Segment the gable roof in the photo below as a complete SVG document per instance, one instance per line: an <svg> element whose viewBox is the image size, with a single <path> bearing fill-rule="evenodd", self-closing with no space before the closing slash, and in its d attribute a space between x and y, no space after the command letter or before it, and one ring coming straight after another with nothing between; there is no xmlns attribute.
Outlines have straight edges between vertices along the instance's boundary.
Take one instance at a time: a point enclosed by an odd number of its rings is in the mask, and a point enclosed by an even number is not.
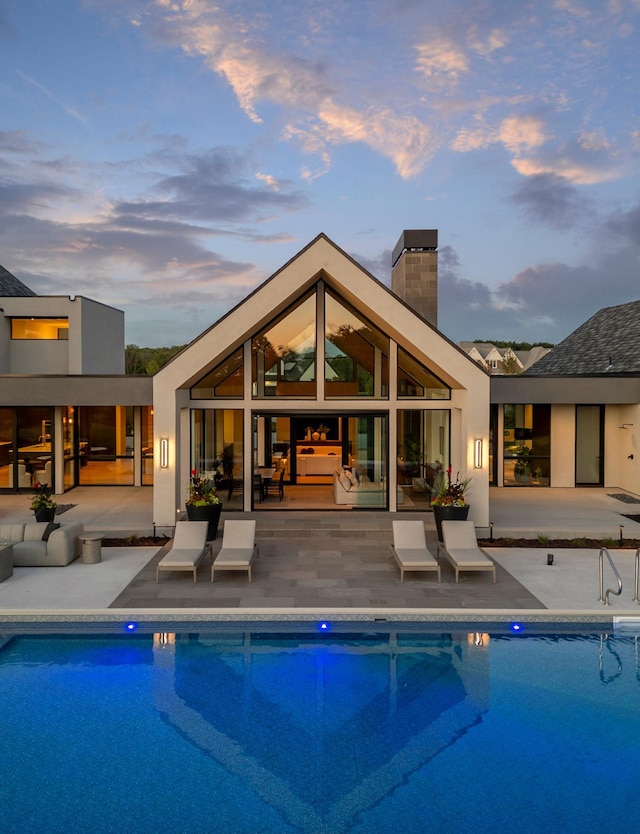
<svg viewBox="0 0 640 834"><path fill-rule="evenodd" d="M34 292L11 273L0 265L0 297L30 296L34 296L37 294Z"/></svg>
<svg viewBox="0 0 640 834"><path fill-rule="evenodd" d="M449 387L467 387L460 379L487 372L455 344L327 237L322 232L275 273L214 324L197 337L160 370L156 376L174 388L192 385L198 376L214 367L223 356L236 348L250 335L266 325L321 279L343 299L399 344L410 349L414 358L421 362ZM451 373L452 364L458 366L461 359L464 370L457 366L455 373Z"/></svg>
<svg viewBox="0 0 640 834"><path fill-rule="evenodd" d="M640 374L640 300L620 305L601 309L546 355L541 358L525 372L527 376L540 375L605 375Z"/></svg>

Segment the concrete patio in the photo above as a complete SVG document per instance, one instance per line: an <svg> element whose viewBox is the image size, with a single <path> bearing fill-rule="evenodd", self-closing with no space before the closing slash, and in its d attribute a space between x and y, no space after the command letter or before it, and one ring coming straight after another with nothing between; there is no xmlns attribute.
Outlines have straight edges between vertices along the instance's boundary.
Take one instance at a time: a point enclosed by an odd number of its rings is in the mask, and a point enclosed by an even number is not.
<svg viewBox="0 0 640 834"><path fill-rule="evenodd" d="M431 513L341 512L284 512L263 510L252 514L223 514L223 518L257 518L260 557L254 569L254 581L249 583L244 574L221 573L210 583L210 559L202 565L195 585L189 574L164 574L157 584L155 565L162 555L160 547L103 547L102 563L87 566L79 560L64 568L16 568L13 577L0 584L0 615L5 619L27 613L136 612L199 612L204 616L280 616L339 612L371 616L414 615L479 612L616 615L640 617L640 608L633 600L635 551L611 551L623 581L623 593L606 609L598 599L598 550L579 549L489 548L498 566L496 585L484 574L463 574L457 585L448 562L442 560L442 584L423 574L408 574L400 584L399 572L389 553L392 518L423 519L429 548L437 553L435 527ZM622 524L625 538L640 538L640 524L624 517L640 507L613 497L619 490L585 489L494 489L491 493L491 515L494 537L618 539ZM81 520L87 530L110 536L149 535L153 532L151 489L79 488L63 496L72 505L59 519ZM0 519L31 521L27 495L13 495L0 498ZM613 586L613 575L607 566L605 588ZM554 554L554 565L547 565L547 551ZM213 545L214 556L220 546L220 536Z"/></svg>

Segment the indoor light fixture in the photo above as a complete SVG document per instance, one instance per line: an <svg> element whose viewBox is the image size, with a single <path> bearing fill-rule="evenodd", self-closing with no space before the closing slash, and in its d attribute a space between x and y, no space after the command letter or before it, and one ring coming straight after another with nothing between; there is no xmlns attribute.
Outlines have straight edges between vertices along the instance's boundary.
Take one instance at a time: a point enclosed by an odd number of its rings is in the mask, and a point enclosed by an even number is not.
<svg viewBox="0 0 640 834"><path fill-rule="evenodd" d="M482 468L483 452L483 443L482 439L474 439L474 468Z"/></svg>
<svg viewBox="0 0 640 834"><path fill-rule="evenodd" d="M160 468L168 468L169 464L169 442L168 438L161 438L160 443Z"/></svg>

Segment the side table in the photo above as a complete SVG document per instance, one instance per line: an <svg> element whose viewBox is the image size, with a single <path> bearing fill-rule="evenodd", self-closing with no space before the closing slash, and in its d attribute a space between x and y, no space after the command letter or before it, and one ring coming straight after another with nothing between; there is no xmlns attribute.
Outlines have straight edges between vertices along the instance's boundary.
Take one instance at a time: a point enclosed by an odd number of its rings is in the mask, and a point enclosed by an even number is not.
<svg viewBox="0 0 640 834"><path fill-rule="evenodd" d="M12 544L0 542L0 582L4 581L13 575L13 551Z"/></svg>
<svg viewBox="0 0 640 834"><path fill-rule="evenodd" d="M84 534L80 536L82 543L82 548L81 561L85 564L93 564L101 562L101 544L103 536L102 534Z"/></svg>

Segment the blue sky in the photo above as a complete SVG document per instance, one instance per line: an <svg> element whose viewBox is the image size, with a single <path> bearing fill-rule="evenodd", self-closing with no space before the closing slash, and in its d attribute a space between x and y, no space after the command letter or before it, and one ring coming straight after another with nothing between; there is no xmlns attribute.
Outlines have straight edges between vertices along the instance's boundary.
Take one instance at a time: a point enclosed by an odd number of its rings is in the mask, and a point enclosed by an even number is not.
<svg viewBox="0 0 640 834"><path fill-rule="evenodd" d="M559 341L600 308L640 298L640 98L637 79L640 61L640 0L290 0L0 0L0 263L40 294L83 294L126 311L126 342L149 346L188 343L322 231L383 281L390 283L390 253L403 229L438 228L440 245L439 326L450 339L518 339Z"/></svg>

